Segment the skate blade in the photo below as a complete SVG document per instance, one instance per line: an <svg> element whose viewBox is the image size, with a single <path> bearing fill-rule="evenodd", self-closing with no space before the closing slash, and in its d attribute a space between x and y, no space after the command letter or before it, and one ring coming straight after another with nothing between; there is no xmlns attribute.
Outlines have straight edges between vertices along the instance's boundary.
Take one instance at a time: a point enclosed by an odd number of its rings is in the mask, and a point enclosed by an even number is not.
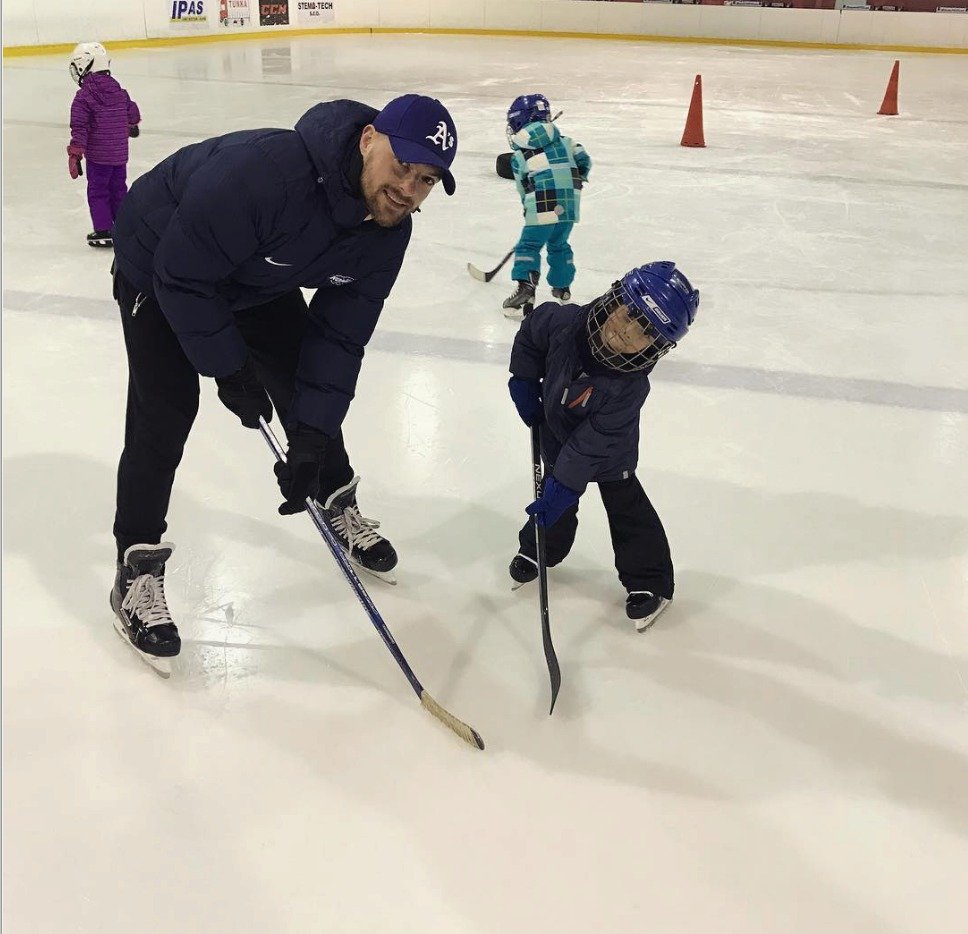
<svg viewBox="0 0 968 934"><path fill-rule="evenodd" d="M114 621L114 629L120 639L150 668L163 679L168 680L171 675L171 658L162 658L150 655L139 650L129 639L123 624L115 614Z"/></svg>
<svg viewBox="0 0 968 934"><path fill-rule="evenodd" d="M525 586L530 582L520 582L514 581L512 584L511 591L514 592L520 589Z"/></svg>
<svg viewBox="0 0 968 934"><path fill-rule="evenodd" d="M510 320L521 321L525 316L522 309L514 308L503 309L504 316Z"/></svg>
<svg viewBox="0 0 968 934"><path fill-rule="evenodd" d="M657 619L670 604L670 600L661 597L662 602L655 612L649 616L641 619L634 620L637 632L642 633L648 630L654 624Z"/></svg>
<svg viewBox="0 0 968 934"><path fill-rule="evenodd" d="M376 578L390 585L396 586L398 582L396 577L393 571L381 572L368 568L348 555L351 564L357 571L361 571L368 575Z"/></svg>

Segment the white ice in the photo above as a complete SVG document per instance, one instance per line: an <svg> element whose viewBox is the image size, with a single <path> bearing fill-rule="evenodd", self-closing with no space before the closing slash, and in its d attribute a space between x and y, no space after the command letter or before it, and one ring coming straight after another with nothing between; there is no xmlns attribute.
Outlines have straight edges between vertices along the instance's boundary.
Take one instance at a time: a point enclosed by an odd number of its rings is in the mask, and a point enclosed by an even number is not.
<svg viewBox="0 0 968 934"><path fill-rule="evenodd" d="M305 518L280 519L268 452L219 405L210 382L177 481L170 514L169 600L186 643L173 679L161 682L113 633L107 597L113 574L113 484L123 425L126 365L105 253L88 249L84 189L66 175L67 114L73 89L60 56L4 61L4 591L3 595L4 919L13 932L512 932L953 934L966 929L968 862L968 272L968 58L904 55L898 118L876 117L894 55L513 38L341 36L116 51L113 70L141 105L145 132L132 144L131 178L188 142L239 128L289 126L317 100L345 96L380 105L400 91L429 91L451 106L460 130L457 197L434 192L418 219L405 267L371 347L346 428L365 513L377 518L402 555L396 589L368 580L369 590L425 687L485 736L486 752L467 748L424 713ZM515 329L498 310L510 278L484 286L467 277L465 263L491 264L515 241L519 213L511 185L493 174L507 105L517 93L542 89L596 161L575 244L578 299L589 300L634 264L673 258L704 294L695 330L657 370L645 412L640 475L666 523L677 565L676 601L651 631L638 636L625 616L599 499L590 492L573 556L551 574L551 616L565 685L552 718L533 587L511 594L506 572L530 490L528 437L505 396L506 356ZM704 79L706 150L678 147L694 74Z"/></svg>

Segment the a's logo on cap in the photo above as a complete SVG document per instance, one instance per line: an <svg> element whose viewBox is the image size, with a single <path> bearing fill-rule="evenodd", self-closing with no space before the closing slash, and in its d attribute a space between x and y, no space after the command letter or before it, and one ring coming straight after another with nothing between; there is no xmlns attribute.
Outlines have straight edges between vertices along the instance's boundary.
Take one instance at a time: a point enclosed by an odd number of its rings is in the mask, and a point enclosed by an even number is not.
<svg viewBox="0 0 968 934"><path fill-rule="evenodd" d="M453 134L449 133L445 121L440 121L434 134L424 137L433 143L440 146L441 150L445 152L454 146L454 138Z"/></svg>

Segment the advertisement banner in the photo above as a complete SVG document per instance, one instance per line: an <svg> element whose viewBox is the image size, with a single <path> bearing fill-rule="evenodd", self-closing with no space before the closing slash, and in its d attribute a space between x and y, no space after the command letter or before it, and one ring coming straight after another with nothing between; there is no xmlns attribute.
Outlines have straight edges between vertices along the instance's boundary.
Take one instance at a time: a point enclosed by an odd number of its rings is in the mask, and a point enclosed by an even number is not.
<svg viewBox="0 0 968 934"><path fill-rule="evenodd" d="M207 27L207 7L213 0L170 0L168 7L169 11L169 24L171 29L203 29Z"/></svg>
<svg viewBox="0 0 968 934"><path fill-rule="evenodd" d="M326 22L333 22L335 18L335 0L294 0L297 11L297 22L302 25L311 26Z"/></svg>
<svg viewBox="0 0 968 934"><path fill-rule="evenodd" d="M275 0L275 2L267 2L267 0L259 0L259 21L261 26L289 25L289 0Z"/></svg>
<svg viewBox="0 0 968 934"><path fill-rule="evenodd" d="M219 0L219 25L226 28L237 27L248 27L251 21L250 0Z"/></svg>

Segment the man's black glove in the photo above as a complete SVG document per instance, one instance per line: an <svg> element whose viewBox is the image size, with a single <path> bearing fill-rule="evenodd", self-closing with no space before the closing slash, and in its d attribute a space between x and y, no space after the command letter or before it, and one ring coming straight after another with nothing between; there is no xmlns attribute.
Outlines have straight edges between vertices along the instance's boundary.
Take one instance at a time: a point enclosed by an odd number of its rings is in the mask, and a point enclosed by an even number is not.
<svg viewBox="0 0 968 934"><path fill-rule="evenodd" d="M137 138L140 134L140 130L138 124L131 124L128 129L129 137L132 138Z"/></svg>
<svg viewBox="0 0 968 934"><path fill-rule="evenodd" d="M281 515L291 515L304 511L307 498L315 498L319 490L319 474L324 459L329 437L316 429L298 423L287 431L289 442L286 462L277 462L274 468L280 489L285 499L278 510Z"/></svg>
<svg viewBox="0 0 968 934"><path fill-rule="evenodd" d="M229 376L216 378L218 396L224 405L237 416L246 428L259 429L259 417L262 416L268 423L272 419L272 405L266 392L256 374L251 359L247 359L241 369Z"/></svg>

